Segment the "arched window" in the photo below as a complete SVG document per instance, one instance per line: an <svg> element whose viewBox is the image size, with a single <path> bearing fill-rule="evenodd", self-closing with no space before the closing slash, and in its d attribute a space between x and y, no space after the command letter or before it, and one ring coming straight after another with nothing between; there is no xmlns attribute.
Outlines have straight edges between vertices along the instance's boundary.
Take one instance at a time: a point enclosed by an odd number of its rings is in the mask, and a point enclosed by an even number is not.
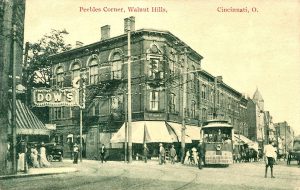
<svg viewBox="0 0 300 190"><path fill-rule="evenodd" d="M121 79L121 73L122 65L121 54L118 52L117 52L113 54L112 59L112 64L111 73L112 71L111 75L112 79Z"/></svg>
<svg viewBox="0 0 300 190"><path fill-rule="evenodd" d="M175 107L176 95L173 93L170 94L169 109L170 113L175 113Z"/></svg>
<svg viewBox="0 0 300 190"><path fill-rule="evenodd" d="M191 118L195 118L196 116L196 103L197 102L193 101L191 103Z"/></svg>
<svg viewBox="0 0 300 190"><path fill-rule="evenodd" d="M206 85L203 84L201 90L201 95L202 99L206 99L206 91L207 93Z"/></svg>
<svg viewBox="0 0 300 190"><path fill-rule="evenodd" d="M80 77L80 64L78 63L74 63L72 66L71 71L72 69L72 79L77 78L75 77Z"/></svg>
<svg viewBox="0 0 300 190"><path fill-rule="evenodd" d="M157 111L159 107L158 108L159 102L159 92L157 91L151 91L150 94L150 110L155 111Z"/></svg>
<svg viewBox="0 0 300 190"><path fill-rule="evenodd" d="M202 108L202 121L206 121L207 119L207 112L206 108Z"/></svg>
<svg viewBox="0 0 300 190"><path fill-rule="evenodd" d="M63 67L58 67L56 71L56 85L59 87L63 87L64 78L64 74Z"/></svg>
<svg viewBox="0 0 300 190"><path fill-rule="evenodd" d="M90 84L97 84L98 82L98 63L96 59L92 59L89 64L90 70Z"/></svg>

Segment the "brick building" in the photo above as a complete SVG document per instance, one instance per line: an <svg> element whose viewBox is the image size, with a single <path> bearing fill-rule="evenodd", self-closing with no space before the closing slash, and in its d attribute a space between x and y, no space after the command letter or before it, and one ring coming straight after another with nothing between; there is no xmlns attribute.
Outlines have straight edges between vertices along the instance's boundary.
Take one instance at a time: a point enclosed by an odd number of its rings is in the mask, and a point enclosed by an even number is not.
<svg viewBox="0 0 300 190"><path fill-rule="evenodd" d="M132 103L132 122L145 121L157 121L157 125L163 128L167 125L174 126L180 126L184 112L187 128L199 128L204 121L213 118L214 112L218 118L227 119L233 124L235 129L244 134L247 129L245 116L246 112L247 101L242 94L225 84L220 77L216 77L201 69L202 56L174 35L168 31L163 31L144 29L131 31ZM100 143L104 143L108 148L120 148L124 145L110 143L113 134L118 131L123 124L125 119L127 93L127 34L114 37L110 37L110 25L101 27L101 40L97 42L54 55L49 58L53 62L51 85L58 87L71 87L73 79L81 75L86 75L86 107L83 112L84 134L84 140L86 148L86 154L87 158L93 158L98 149ZM74 141L79 133L79 108L60 107L50 109L50 122L57 124L57 134L56 141L63 143ZM186 101L185 109L183 109L183 83L186 84ZM130 28L134 30L134 17L126 18L132 20ZM186 75L186 80L183 79L182 75ZM201 134L195 134L199 139Z"/></svg>

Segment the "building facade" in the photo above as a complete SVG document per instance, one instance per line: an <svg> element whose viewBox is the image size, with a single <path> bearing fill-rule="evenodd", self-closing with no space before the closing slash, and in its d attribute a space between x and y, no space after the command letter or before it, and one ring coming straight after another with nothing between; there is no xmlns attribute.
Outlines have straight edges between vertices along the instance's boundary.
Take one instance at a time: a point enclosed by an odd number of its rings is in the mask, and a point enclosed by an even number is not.
<svg viewBox="0 0 300 190"><path fill-rule="evenodd" d="M17 77L17 84L20 84L21 73L22 65L23 45L24 29L25 7L25 0L12 0L10 1L1 1L0 4L0 98L1 96L0 103L0 174L6 174L11 172L7 166L8 156L7 152L8 148L8 134L11 132L8 129L8 101L11 97L9 97L9 89L11 89L12 81L10 75L12 75L12 67L14 63L15 65ZM15 62L12 61L15 59Z"/></svg>
<svg viewBox="0 0 300 190"><path fill-rule="evenodd" d="M291 150L292 150L293 146L293 140L295 135L293 130L286 121L282 122L275 123L276 137L278 146L278 150L279 154L286 155L287 152Z"/></svg>
<svg viewBox="0 0 300 190"><path fill-rule="evenodd" d="M246 118L248 119L249 133L248 137L253 141L255 141L259 143L259 147L262 148L265 140L266 139L265 130L265 118L264 105L264 101L258 89L256 89L252 99L248 98L247 113L248 117Z"/></svg>
<svg viewBox="0 0 300 190"><path fill-rule="evenodd" d="M131 19L131 45L132 113L132 121L157 121L181 123L184 118L187 125L200 127L206 121L213 118L228 119L237 131L244 134L247 128L245 116L246 112L247 100L243 95L205 71L201 69L201 61L203 57L174 35L168 31L162 31L143 29L135 31L134 18L130 17L124 20ZM127 63L128 57L127 34L110 38L110 26L101 26L101 41L80 47L49 57L53 64L52 71L53 75L51 81L52 87L71 87L74 79L85 76L86 92L85 108L83 114L85 151L87 158L93 158L101 143L110 148L119 148L123 146L110 143L111 136L123 125L126 118L127 102ZM61 107L50 109L50 122L57 125L57 141L66 145L74 142L79 133L79 108Z"/></svg>

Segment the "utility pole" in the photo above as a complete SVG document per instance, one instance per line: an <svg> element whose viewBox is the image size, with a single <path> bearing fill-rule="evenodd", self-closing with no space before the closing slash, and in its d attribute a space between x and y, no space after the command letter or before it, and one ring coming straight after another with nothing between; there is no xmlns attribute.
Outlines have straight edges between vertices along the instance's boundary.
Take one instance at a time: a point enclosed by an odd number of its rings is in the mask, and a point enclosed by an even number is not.
<svg viewBox="0 0 300 190"><path fill-rule="evenodd" d="M131 22L131 18L127 18L127 23L125 23L127 26L128 47L128 162L131 163L132 161L132 111L131 95L131 38L130 40L131 34L131 26L130 28Z"/></svg>
<svg viewBox="0 0 300 190"><path fill-rule="evenodd" d="M83 110L85 107L85 77L86 77L84 73L81 73L80 82L80 87L82 91L82 105L80 107L80 162L82 162L82 151L83 147L82 136L83 120ZM83 70L82 72L84 72Z"/></svg>
<svg viewBox="0 0 300 190"><path fill-rule="evenodd" d="M123 95L124 99L124 103L125 121L124 123L125 127L125 135L124 150L124 159L125 163L127 162L127 158L128 154L127 155L128 137L128 127L127 123L128 125L127 117L128 113L127 115L127 106L128 106L125 96L126 98L126 91L124 88Z"/></svg>
<svg viewBox="0 0 300 190"><path fill-rule="evenodd" d="M185 148L185 132L186 128L185 124L185 120L186 102L186 92L187 72L187 50L188 49L184 48L184 60L182 76L183 76L183 82L182 80L183 86L183 93L182 98L183 96L182 105L182 120L181 137L181 162L183 165L184 160Z"/></svg>
<svg viewBox="0 0 300 190"><path fill-rule="evenodd" d="M17 173L17 169L16 148L17 143L16 142L16 75L17 51L16 53L17 47L17 35L16 37L17 28L15 24L13 26L13 53L12 72L12 108L11 112L12 116L12 124L11 128L12 132L12 145L13 149L12 162L12 173L15 174Z"/></svg>

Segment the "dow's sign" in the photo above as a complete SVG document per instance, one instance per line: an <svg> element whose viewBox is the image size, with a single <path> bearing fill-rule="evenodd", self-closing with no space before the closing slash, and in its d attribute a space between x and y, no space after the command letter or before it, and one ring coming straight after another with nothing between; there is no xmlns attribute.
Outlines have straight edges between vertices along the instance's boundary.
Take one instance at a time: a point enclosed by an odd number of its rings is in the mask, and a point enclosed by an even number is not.
<svg viewBox="0 0 300 190"><path fill-rule="evenodd" d="M32 90L32 100L33 106L39 107L43 107L47 106L51 107L72 106L79 106L79 90L77 89L72 88L56 89L48 89L44 88L46 89L36 89Z"/></svg>

